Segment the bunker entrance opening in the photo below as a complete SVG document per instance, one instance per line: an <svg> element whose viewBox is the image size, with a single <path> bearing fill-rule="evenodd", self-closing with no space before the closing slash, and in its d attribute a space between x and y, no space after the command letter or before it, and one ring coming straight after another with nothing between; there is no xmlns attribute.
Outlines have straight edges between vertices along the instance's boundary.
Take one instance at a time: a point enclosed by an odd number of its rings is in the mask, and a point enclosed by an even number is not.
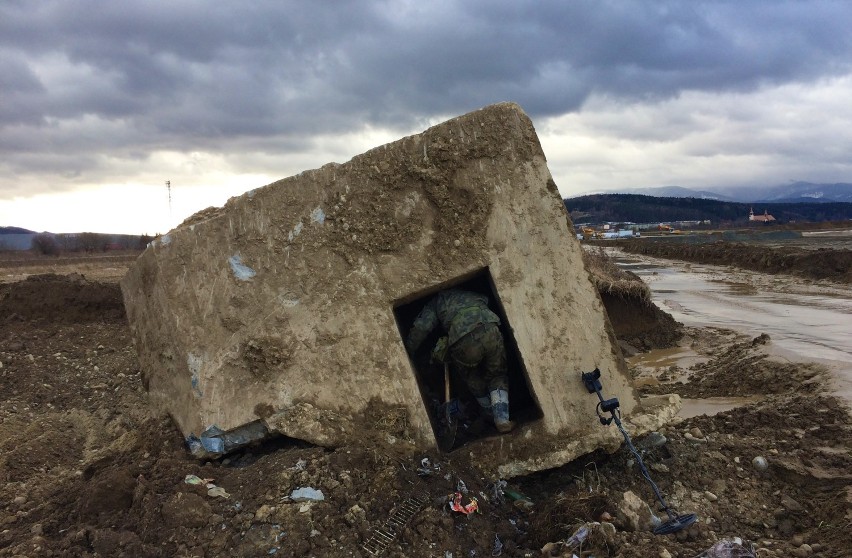
<svg viewBox="0 0 852 558"><path fill-rule="evenodd" d="M397 303L394 309L397 326L403 341L407 340L416 318L434 296L447 289L458 289L482 294L488 297L488 308L500 318L499 328L506 351L510 419L515 423L515 429L522 424L541 419L543 415L529 386L528 376L510 325L495 288L489 270L485 269L447 282L435 288L416 293ZM440 439L446 426L443 419L445 398L445 385L444 364L432 360L432 351L439 339L447 334L440 323L426 338L414 353L409 355L424 404L428 413L436 439ZM478 439L498 435L490 410L483 409L467 384L454 368L447 350L450 372L450 398L459 404L454 407L457 426L452 450Z"/></svg>

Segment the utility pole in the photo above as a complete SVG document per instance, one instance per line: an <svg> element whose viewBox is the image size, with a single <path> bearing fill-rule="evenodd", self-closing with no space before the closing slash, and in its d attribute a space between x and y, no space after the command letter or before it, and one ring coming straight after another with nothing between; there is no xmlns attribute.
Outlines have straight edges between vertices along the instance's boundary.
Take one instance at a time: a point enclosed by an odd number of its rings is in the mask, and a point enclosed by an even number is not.
<svg viewBox="0 0 852 558"><path fill-rule="evenodd" d="M169 211L169 216L171 222L172 216L172 206L171 191L171 187L170 180L164 181L168 191Z"/></svg>

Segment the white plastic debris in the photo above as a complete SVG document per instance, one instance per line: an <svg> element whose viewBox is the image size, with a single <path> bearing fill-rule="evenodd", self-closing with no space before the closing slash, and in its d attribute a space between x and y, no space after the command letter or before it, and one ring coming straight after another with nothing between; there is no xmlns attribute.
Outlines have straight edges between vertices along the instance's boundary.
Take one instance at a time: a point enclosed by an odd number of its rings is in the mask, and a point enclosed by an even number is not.
<svg viewBox="0 0 852 558"><path fill-rule="evenodd" d="M320 490L315 489L311 487L302 487L292 491L290 497L293 502L304 502L323 501L325 498L323 492Z"/></svg>

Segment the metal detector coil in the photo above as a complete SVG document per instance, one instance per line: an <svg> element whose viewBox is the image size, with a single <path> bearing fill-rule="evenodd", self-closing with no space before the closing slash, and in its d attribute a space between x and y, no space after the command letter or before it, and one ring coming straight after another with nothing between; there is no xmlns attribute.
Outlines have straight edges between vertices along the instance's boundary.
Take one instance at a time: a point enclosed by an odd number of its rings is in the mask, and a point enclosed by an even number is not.
<svg viewBox="0 0 852 558"><path fill-rule="evenodd" d="M592 372L581 372L581 378L588 392L597 394L599 401L596 408L596 413L602 425L607 426L614 422L622 434L626 444L638 463L643 476L649 483L656 497L669 519L653 529L654 534L661 535L674 533L690 526L697 520L697 515L693 513L679 515L676 511L667 504L655 482L651 478L639 452L634 446L627 432L621 423L619 409L620 405L617 398L605 399L602 394L602 386L600 381L601 371L596 367ZM610 413L609 418L602 413Z"/></svg>

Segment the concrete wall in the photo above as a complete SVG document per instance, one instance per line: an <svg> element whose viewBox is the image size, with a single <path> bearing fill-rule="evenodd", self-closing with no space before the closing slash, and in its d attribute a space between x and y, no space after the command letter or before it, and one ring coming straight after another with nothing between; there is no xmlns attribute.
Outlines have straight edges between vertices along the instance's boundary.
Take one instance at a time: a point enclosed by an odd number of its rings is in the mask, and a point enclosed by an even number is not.
<svg viewBox="0 0 852 558"><path fill-rule="evenodd" d="M625 415L638 415L637 403L600 300L583 267L580 249L529 117L516 104L504 103L473 112L358 156L344 164L330 164L234 197L222 208L204 210L150 245L121 282L128 314L150 396L169 411L185 435L197 434L212 425L227 431L258 420L290 436L333 445L357 439L361 432L354 428L374 405L405 409L412 448L434 447L435 437L395 321L393 306L488 267L543 417L499 440L483 440L472 448L509 475L555 465L601 446L617 447L618 433L601 427L594 415L595 398L583 389L578 372L600 366L607 395L619 396Z"/></svg>

